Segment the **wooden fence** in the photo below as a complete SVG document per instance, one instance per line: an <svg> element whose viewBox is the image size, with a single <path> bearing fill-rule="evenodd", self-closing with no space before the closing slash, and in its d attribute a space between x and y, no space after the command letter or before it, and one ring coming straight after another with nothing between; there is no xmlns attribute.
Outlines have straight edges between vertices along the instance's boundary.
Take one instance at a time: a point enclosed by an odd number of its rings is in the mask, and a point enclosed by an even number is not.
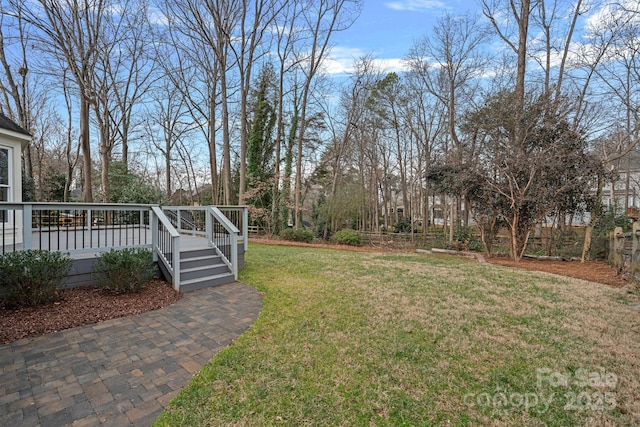
<svg viewBox="0 0 640 427"><path fill-rule="evenodd" d="M363 245L382 248L397 249L403 249L419 247L425 247L438 241L443 241L444 237L438 235L433 233L424 234L422 233L391 233L369 232L360 232Z"/></svg>
<svg viewBox="0 0 640 427"><path fill-rule="evenodd" d="M618 274L627 276L636 280L640 280L640 222L637 221L632 224L632 231L625 233L620 227L616 227L614 231L610 232L609 237L609 251L608 260L609 264L616 268Z"/></svg>

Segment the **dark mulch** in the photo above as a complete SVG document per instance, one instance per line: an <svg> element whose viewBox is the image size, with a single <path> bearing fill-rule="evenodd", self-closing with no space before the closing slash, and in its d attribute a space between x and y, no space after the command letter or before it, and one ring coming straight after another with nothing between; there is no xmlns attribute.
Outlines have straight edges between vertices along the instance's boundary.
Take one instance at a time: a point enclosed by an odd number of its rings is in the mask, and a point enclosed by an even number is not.
<svg viewBox="0 0 640 427"><path fill-rule="evenodd" d="M8 343L22 338L40 335L115 318L139 314L171 305L181 298L181 294L175 291L167 282L155 278L139 293L115 295L96 287L88 287L62 290L58 293L56 301L52 303L31 307L16 308L8 306L4 300L0 300L0 343Z"/></svg>

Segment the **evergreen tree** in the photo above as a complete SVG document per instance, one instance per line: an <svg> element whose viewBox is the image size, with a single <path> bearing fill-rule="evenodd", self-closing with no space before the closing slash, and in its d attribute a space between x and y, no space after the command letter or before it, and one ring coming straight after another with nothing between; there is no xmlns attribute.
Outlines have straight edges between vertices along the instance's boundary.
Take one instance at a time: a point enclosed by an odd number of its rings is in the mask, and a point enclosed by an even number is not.
<svg viewBox="0 0 640 427"><path fill-rule="evenodd" d="M251 208L251 218L265 228L270 229L270 217L272 209L275 168L274 159L275 142L274 133L277 110L276 75L272 66L268 64L262 68L257 80L257 87L251 91L249 105L247 144L247 190L245 194L247 203Z"/></svg>
<svg viewBox="0 0 640 427"><path fill-rule="evenodd" d="M247 170L250 188L272 179L274 172L274 131L276 120L276 103L275 82L276 76L272 66L268 64L261 70L257 84L257 88L252 91L250 102L249 129L247 143Z"/></svg>

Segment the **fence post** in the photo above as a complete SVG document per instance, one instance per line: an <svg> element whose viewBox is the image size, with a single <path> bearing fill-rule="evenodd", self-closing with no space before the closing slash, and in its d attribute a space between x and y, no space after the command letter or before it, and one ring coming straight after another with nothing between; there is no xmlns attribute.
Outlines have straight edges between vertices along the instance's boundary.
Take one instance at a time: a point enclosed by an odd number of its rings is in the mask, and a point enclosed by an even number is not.
<svg viewBox="0 0 640 427"><path fill-rule="evenodd" d="M607 260L608 260L609 265L613 266L614 256L613 256L615 249L614 234L615 236L614 231L609 231L608 235L609 239L608 254Z"/></svg>
<svg viewBox="0 0 640 427"><path fill-rule="evenodd" d="M636 274L640 269L640 221L634 221L632 225L632 237L633 241L631 257L630 264L630 274L632 278L636 279Z"/></svg>
<svg viewBox="0 0 640 427"><path fill-rule="evenodd" d="M620 273L623 269L624 265L624 259L623 255L624 249L624 235L623 231L621 227L616 227L612 233L612 245L611 249L612 263Z"/></svg>

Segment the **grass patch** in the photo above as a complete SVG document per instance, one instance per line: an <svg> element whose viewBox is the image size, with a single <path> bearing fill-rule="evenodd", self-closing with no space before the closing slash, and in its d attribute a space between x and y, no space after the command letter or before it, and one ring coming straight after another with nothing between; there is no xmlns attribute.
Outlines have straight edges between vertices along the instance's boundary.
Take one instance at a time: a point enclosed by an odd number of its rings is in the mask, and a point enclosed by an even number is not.
<svg viewBox="0 0 640 427"><path fill-rule="evenodd" d="M240 279L263 292L263 312L250 330L214 358L172 402L155 425L476 425L633 425L640 422L640 369L636 361L640 351L638 316L620 297L620 291L587 282L475 263L465 259L414 254L376 254L304 248L252 245Z"/></svg>

